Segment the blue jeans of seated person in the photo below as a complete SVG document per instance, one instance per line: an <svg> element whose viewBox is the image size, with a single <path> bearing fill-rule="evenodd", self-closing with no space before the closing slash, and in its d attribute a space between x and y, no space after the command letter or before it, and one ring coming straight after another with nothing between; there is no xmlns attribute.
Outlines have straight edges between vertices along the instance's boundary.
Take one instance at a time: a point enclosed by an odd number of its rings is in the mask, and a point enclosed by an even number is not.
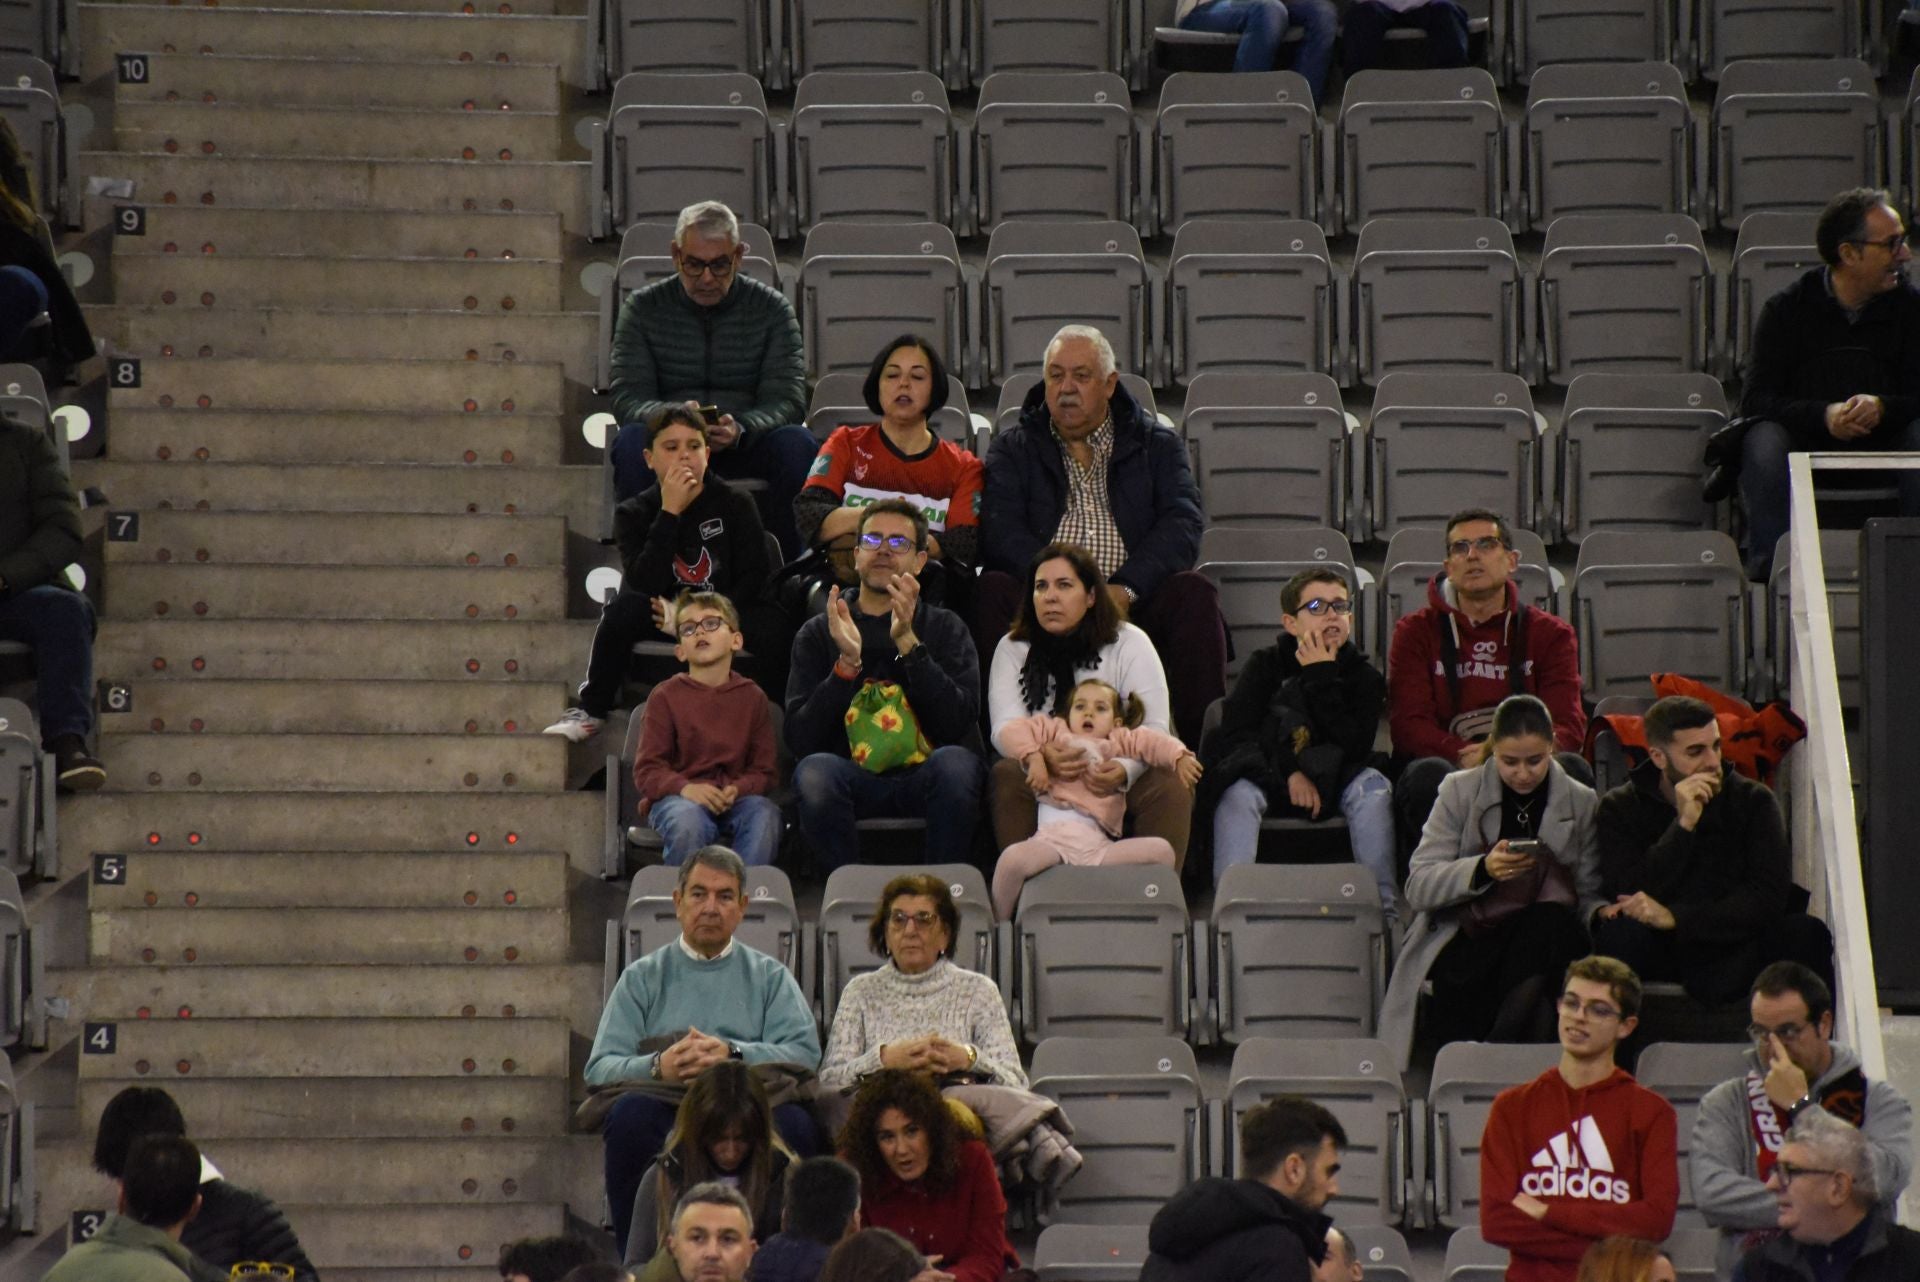
<svg viewBox="0 0 1920 1282"><path fill-rule="evenodd" d="M1401 13L1383 4L1365 1L1347 6L1343 24L1344 70L1348 76L1383 63L1387 32L1394 27L1415 27L1426 34L1428 64L1436 68L1467 66L1469 55L1469 20L1464 8L1450 0L1432 0Z"/></svg>
<svg viewBox="0 0 1920 1282"><path fill-rule="evenodd" d="M1748 541L1744 556L1749 577L1761 582L1767 581L1778 539L1789 530L1790 500L1789 454L1800 449L1783 426L1764 420L1753 423L1743 440L1739 486L1747 517ZM1819 448L1824 451L1920 451L1920 421L1898 426L1884 422L1868 438L1846 442L1828 437ZM1899 492L1900 513L1904 516L1920 516L1920 470L1898 470L1890 474L1856 473L1849 476L1873 478L1871 484L1885 484L1883 477L1890 475Z"/></svg>
<svg viewBox="0 0 1920 1282"><path fill-rule="evenodd" d="M1395 866L1395 833L1391 784L1381 772L1371 768L1360 771L1342 790L1338 808L1346 820L1354 859L1375 876L1383 909L1389 917L1397 920ZM1216 885L1229 867L1256 862L1260 825L1272 801L1264 789L1251 779L1240 779L1223 792L1214 814L1214 868ZM1322 797L1323 815L1327 803Z"/></svg>
<svg viewBox="0 0 1920 1282"><path fill-rule="evenodd" d="M689 855L717 841L732 848L748 866L766 866L773 863L778 850L782 821L779 805L764 795L740 796L733 806L717 815L683 796L670 796L654 801L647 811L646 823L660 834L664 843L664 863L679 867Z"/></svg>
<svg viewBox="0 0 1920 1282"><path fill-rule="evenodd" d="M43 585L0 599L0 640L24 642L33 649L36 667L38 715L44 745L64 735L86 736L92 725L93 642L96 629L94 608L86 596L59 586Z"/></svg>
<svg viewBox="0 0 1920 1282"><path fill-rule="evenodd" d="M1323 98L1338 22L1338 14L1331 0L1214 0L1207 0L1179 21L1181 29L1241 35L1232 69L1236 72L1263 72L1279 67L1284 37L1290 23L1300 27L1304 35L1288 67L1306 79L1317 103Z"/></svg>
<svg viewBox="0 0 1920 1282"><path fill-rule="evenodd" d="M927 820L925 863L972 863L974 828L980 813L985 767L979 756L966 747L951 745L935 749L925 762L879 774L864 769L847 757L817 752L799 761L791 779L798 798L799 828L828 871L859 861L858 820L881 818L919 818Z"/></svg>
<svg viewBox="0 0 1920 1282"><path fill-rule="evenodd" d="M672 1128L678 1107L671 1101L636 1093L624 1095L612 1106L603 1128L605 1182L611 1220L619 1254L624 1257L636 1193L646 1172L659 1155ZM800 1159L817 1155L821 1148L818 1128L808 1110L795 1102L773 1108L775 1129Z"/></svg>
<svg viewBox="0 0 1920 1282"><path fill-rule="evenodd" d="M804 484L820 445L802 424L749 430L729 448L712 450L709 467L728 481L750 479L764 481L767 487L752 492L764 527L777 537L785 560L792 561L806 550L799 537L792 510L793 499ZM644 459L647 437L644 425L622 425L611 448L616 501L622 501L653 486L657 479Z"/></svg>

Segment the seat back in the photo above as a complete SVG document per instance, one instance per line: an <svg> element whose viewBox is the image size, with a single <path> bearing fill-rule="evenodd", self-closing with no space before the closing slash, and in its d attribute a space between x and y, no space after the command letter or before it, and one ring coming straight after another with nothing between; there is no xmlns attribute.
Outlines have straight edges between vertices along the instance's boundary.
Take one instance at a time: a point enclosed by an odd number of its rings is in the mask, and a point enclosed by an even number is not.
<svg viewBox="0 0 1920 1282"><path fill-rule="evenodd" d="M783 962L798 978L802 971L801 919L790 880L778 867L748 867L745 891L745 912L733 938ZM676 866L651 865L635 872L623 918L625 945L623 964L628 964L677 938L681 932L672 897L680 871Z"/></svg>
<svg viewBox="0 0 1920 1282"><path fill-rule="evenodd" d="M957 243L948 227L934 221L893 224L822 224L808 235L798 289L808 377L815 380L843 372L863 376L883 345L906 333L920 334L932 342L951 372L964 376L968 365L966 340L967 292Z"/></svg>
<svg viewBox="0 0 1920 1282"><path fill-rule="evenodd" d="M1130 222L1134 215L1135 133L1128 90L1124 80L1108 71L1038 74L1000 72L982 84L975 119L975 174L978 227L989 231L1009 219L1110 219Z"/></svg>
<svg viewBox="0 0 1920 1282"><path fill-rule="evenodd" d="M745 220L765 225L775 221L773 131L759 82L748 74L668 74L632 73L616 84L607 131L612 226L622 229L636 220L675 221L691 190L724 203Z"/></svg>
<svg viewBox="0 0 1920 1282"><path fill-rule="evenodd" d="M968 0L964 10L971 18L968 53L971 76L976 85L1001 72L1066 73L1089 71L1118 72L1124 67L1124 19L1116 0Z"/></svg>
<svg viewBox="0 0 1920 1282"><path fill-rule="evenodd" d="M1406 526L1443 525L1451 514L1467 507L1481 507L1507 515L1512 523L1530 530L1538 525L1539 461L1537 424L1526 384L1516 375L1500 373L1392 374L1380 381L1367 434L1369 501L1366 527L1375 537L1388 537Z"/></svg>
<svg viewBox="0 0 1920 1282"><path fill-rule="evenodd" d="M1343 529L1347 527L1351 469L1348 424L1337 384L1324 373L1248 374L1201 374L1190 384L1181 426L1191 453L1205 511L1210 520L1224 525L1299 524Z"/></svg>
<svg viewBox="0 0 1920 1282"><path fill-rule="evenodd" d="M1035 1245L1033 1266L1040 1282L1137 1282L1148 1254L1147 1225L1054 1223L1042 1230Z"/></svg>
<svg viewBox="0 0 1920 1282"><path fill-rule="evenodd" d="M1361 230L1356 251L1353 284L1353 374L1371 386L1395 372L1521 371L1520 271L1508 228L1492 217L1424 219L1375 219Z"/></svg>
<svg viewBox="0 0 1920 1282"><path fill-rule="evenodd" d="M41 375L34 366L23 364L0 365L0 417L47 433L61 444L65 443L54 426L50 404Z"/></svg>
<svg viewBox="0 0 1920 1282"><path fill-rule="evenodd" d="M1593 717L1592 758L1596 792L1603 795L1610 789L1628 781L1633 762L1625 746L1602 719L1613 716L1643 716L1656 700L1648 696L1611 695L1598 700Z"/></svg>
<svg viewBox="0 0 1920 1282"><path fill-rule="evenodd" d="M1854 0L1772 0L1765 6L1746 5L1734 0L1698 0L1698 28L1695 55L1702 77L1710 81L1721 77L1727 64L1740 60L1842 58L1857 58L1863 55L1865 36L1865 7Z"/></svg>
<svg viewBox="0 0 1920 1282"><path fill-rule="evenodd" d="M1443 1045L1434 1062L1428 1100L1433 1207L1438 1224L1445 1227L1477 1226L1479 1219L1481 1138L1495 1095L1509 1087L1528 1081L1559 1061L1558 1043L1512 1045L1466 1042ZM1449 1245L1449 1278L1453 1277L1452 1267L1453 1245Z"/></svg>
<svg viewBox="0 0 1920 1282"><path fill-rule="evenodd" d="M615 79L633 72L681 73L738 72L759 79L766 71L767 0L614 0L607 17L609 33L608 65Z"/></svg>
<svg viewBox="0 0 1920 1282"><path fill-rule="evenodd" d="M1584 373L1670 374L1706 371L1709 362L1710 308L1714 275L1699 228L1687 214L1649 213L1599 216L1571 215L1555 220L1548 229L1538 272L1538 315L1545 377L1563 386Z"/></svg>
<svg viewBox="0 0 1920 1282"><path fill-rule="evenodd" d="M931 865L919 868L854 864L837 869L827 877L817 924L817 957L823 1025L830 1026L842 992L854 976L878 969L886 959L871 953L867 932L885 886L896 877L922 872L946 882L960 916L961 929L951 946L950 957L954 964L998 980L999 973L991 902L983 873L969 865Z"/></svg>
<svg viewBox="0 0 1920 1282"><path fill-rule="evenodd" d="M0 867L0 1047L24 1046L28 1039L28 1003L32 995L29 982L32 971L29 952L30 936L22 889L15 872ZM0 1200L0 1211L8 1205Z"/></svg>
<svg viewBox="0 0 1920 1282"><path fill-rule="evenodd" d="M1176 231L1195 218L1286 218L1318 221L1321 216L1318 119L1309 85L1293 70L1245 73L1176 72L1164 82L1154 128L1158 178L1158 216L1161 227Z"/></svg>
<svg viewBox="0 0 1920 1282"><path fill-rule="evenodd" d="M1062 866L1027 881L1015 915L1022 1032L1030 1043L1055 1036L1185 1035L1189 1025L1192 961L1188 952L1188 917L1177 871L1161 866Z"/></svg>
<svg viewBox="0 0 1920 1282"><path fill-rule="evenodd" d="M1331 565L1344 573L1355 601L1354 641L1363 650L1367 649L1366 604L1350 545L1343 533L1327 527L1210 527L1203 535L1197 570L1215 583L1230 640L1229 678L1234 677L1250 655L1271 642L1281 629L1281 593L1287 581L1300 570Z"/></svg>
<svg viewBox="0 0 1920 1282"><path fill-rule="evenodd" d="M1371 1038L1386 983L1386 946L1378 888L1372 875L1357 864L1253 864L1230 867L1219 880L1210 921L1220 1040L1235 1044L1251 1038Z"/></svg>
<svg viewBox="0 0 1920 1282"><path fill-rule="evenodd" d="M1429 585L1435 573L1444 567L1444 530L1440 527L1402 527L1389 539L1379 587L1380 608L1377 632L1384 652L1399 620L1428 606ZM1511 579L1517 584L1521 602L1552 613L1559 609L1544 539L1532 531L1510 527L1514 550L1520 553L1520 562Z"/></svg>
<svg viewBox="0 0 1920 1282"><path fill-rule="evenodd" d="M1067 318L1099 328L1112 344L1123 372L1152 372L1150 314L1153 279L1145 262L1137 231L1122 221L1002 223L989 240L985 277L986 376L981 383L1029 386L1041 376L1045 348Z"/></svg>
<svg viewBox="0 0 1920 1282"><path fill-rule="evenodd" d="M939 77L927 71L821 72L808 76L797 88L792 124L792 193L798 226L805 229L825 220L926 221L949 225L954 217L952 125L945 87Z"/></svg>
<svg viewBox="0 0 1920 1282"><path fill-rule="evenodd" d="M929 4L907 3L877 5L871 0L789 0L788 40L794 82L816 72L942 71L946 57L946 4L941 0Z"/></svg>
<svg viewBox="0 0 1920 1282"><path fill-rule="evenodd" d="M0 1056L0 1243L34 1229L37 1194L34 1177L33 1106L24 1099L10 1062Z"/></svg>
<svg viewBox="0 0 1920 1282"><path fill-rule="evenodd" d="M1576 543L1596 529L1696 529L1712 524L1713 508L1700 497L1701 462L1707 438L1726 423L1729 407L1719 382L1706 373L1628 375L1597 373L1580 375L1570 383L1554 444L1557 508L1554 525L1563 540Z"/></svg>
<svg viewBox="0 0 1920 1282"><path fill-rule="evenodd" d="M1504 217L1504 123L1493 77L1482 68L1408 71L1366 70L1348 79L1339 113L1339 221L1354 230L1379 217Z"/></svg>
<svg viewBox="0 0 1920 1282"><path fill-rule="evenodd" d="M1676 1282L1715 1282L1720 1277L1717 1257L1722 1238L1719 1230L1700 1227L1677 1227L1661 1245L1675 1267ZM1684 1187L1685 1162L1682 1158L1682 1167Z"/></svg>
<svg viewBox="0 0 1920 1282"><path fill-rule="evenodd" d="M15 699L0 699L0 866L17 873L39 871L42 843L52 839L44 830L51 817L50 761L42 751L36 720L25 704Z"/></svg>
<svg viewBox="0 0 1920 1282"><path fill-rule="evenodd" d="M1328 255L1324 234L1316 224L1302 220L1204 220L1187 221L1175 236L1168 277L1167 336L1170 342L1172 381L1183 385L1208 373L1336 372L1339 368L1338 321L1340 282Z"/></svg>
<svg viewBox="0 0 1920 1282"><path fill-rule="evenodd" d="M0 5L0 53L28 56L51 62L58 57L62 19L59 6L43 0L5 0Z"/></svg>
<svg viewBox="0 0 1920 1282"><path fill-rule="evenodd" d="M1398 1229L1380 1225L1354 1224L1342 1228L1354 1245L1357 1262L1361 1264L1364 1277L1382 1282L1415 1282L1416 1274L1410 1248Z"/></svg>
<svg viewBox="0 0 1920 1282"><path fill-rule="evenodd" d="M33 177L39 200L38 211L55 220L60 217L65 176L64 167L63 125L57 79L51 66L39 57L24 53L0 53L0 115L12 128L22 149L24 164Z"/></svg>
<svg viewBox="0 0 1920 1282"><path fill-rule="evenodd" d="M1553 64L1616 62L1670 62L1674 52L1673 6L1666 0L1530 0L1515 6L1511 31L1514 76L1528 82Z"/></svg>
<svg viewBox="0 0 1920 1282"><path fill-rule="evenodd" d="M1574 585L1574 621L1579 638L1583 688L1589 697L1643 692L1650 673L1675 671L1736 695L1746 688L1748 632L1746 580L1736 545L1728 535L1714 531L1658 533L1599 531L1582 541Z"/></svg>
<svg viewBox="0 0 1920 1282"><path fill-rule="evenodd" d="M1713 109L1713 207L1720 227L1737 227L1747 215L1757 212L1819 212L1837 190L1884 185L1881 106L1871 68L1856 58L1801 61L1752 61L1727 64L1722 73Z"/></svg>
<svg viewBox="0 0 1920 1282"><path fill-rule="evenodd" d="M874 423L880 418L864 403L864 373L841 372L823 375L815 383L807 418L807 426L817 440L824 441L838 426ZM976 453L977 442L966 390L958 379L949 374L947 402L929 416L929 425L936 436Z"/></svg>
<svg viewBox="0 0 1920 1282"><path fill-rule="evenodd" d="M1162 1203L1207 1170L1203 1096L1199 1072L1191 1047L1175 1036L1137 1036L1095 1038L1051 1037L1036 1046L1030 1072L1032 1091L1057 1101L1073 1124L1072 1141L1085 1163L1064 1189L1050 1218L1056 1222L1137 1225L1149 1220Z"/></svg>
<svg viewBox="0 0 1920 1282"><path fill-rule="evenodd" d="M1504 1282L1510 1256L1506 1249L1486 1242L1481 1236L1476 1222L1457 1229L1448 1239L1444 1261L1444 1282Z"/></svg>
<svg viewBox="0 0 1920 1282"><path fill-rule="evenodd" d="M1815 215L1808 213L1753 213L1740 222L1727 289L1728 300L1723 328L1723 375L1732 379L1743 372L1758 315L1767 300L1807 271L1824 265L1815 243Z"/></svg>
<svg viewBox="0 0 1920 1282"><path fill-rule="evenodd" d="M1558 65L1541 68L1530 84L1521 135L1524 171L1524 211L1529 225L1544 228L1561 216L1578 214L1679 213L1692 209L1693 123L1684 85L1677 67L1662 61Z"/></svg>
<svg viewBox="0 0 1920 1282"><path fill-rule="evenodd" d="M1837 676L1843 707L1860 708L1863 653L1861 583L1861 536L1852 530L1821 530L1819 539ZM1791 602L1792 551L1790 534L1781 536L1773 561L1769 585L1772 675L1775 697L1790 698L1792 635Z"/></svg>
<svg viewBox="0 0 1920 1282"><path fill-rule="evenodd" d="M1637 1082L1665 1098L1674 1107L1677 1119L1679 1187L1677 1228L1706 1228L1706 1222L1697 1208L1690 1175L1691 1134L1702 1098L1718 1084L1747 1074L1747 1046L1743 1043L1655 1043L1643 1049L1633 1071Z"/></svg>

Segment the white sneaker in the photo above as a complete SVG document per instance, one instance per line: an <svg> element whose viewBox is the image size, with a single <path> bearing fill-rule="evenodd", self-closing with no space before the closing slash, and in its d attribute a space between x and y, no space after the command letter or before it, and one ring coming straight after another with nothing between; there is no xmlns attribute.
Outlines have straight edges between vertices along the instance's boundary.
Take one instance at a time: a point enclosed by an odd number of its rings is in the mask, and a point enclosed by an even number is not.
<svg viewBox="0 0 1920 1282"><path fill-rule="evenodd" d="M584 743L595 737L604 726L603 719L595 717L578 707L567 709L560 719L544 729L543 734L560 736L574 743Z"/></svg>

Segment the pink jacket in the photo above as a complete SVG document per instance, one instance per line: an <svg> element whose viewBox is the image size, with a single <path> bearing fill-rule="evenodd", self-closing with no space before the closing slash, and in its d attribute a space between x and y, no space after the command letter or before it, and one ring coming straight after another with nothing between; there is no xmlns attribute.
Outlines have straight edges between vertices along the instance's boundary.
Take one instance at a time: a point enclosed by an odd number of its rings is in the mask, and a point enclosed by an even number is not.
<svg viewBox="0 0 1920 1282"><path fill-rule="evenodd" d="M1106 741L1075 734L1064 719L1039 714L1007 722L1001 729L1002 742L1015 760L1024 762L1025 757L1049 744L1069 744L1081 747L1096 764L1123 757L1137 759L1149 765L1170 768L1190 750L1176 737L1145 727L1115 729ZM1053 778L1042 796L1057 807L1076 809L1096 821L1110 836L1120 836L1126 801L1123 791L1105 796L1095 795L1082 779L1068 780Z"/></svg>

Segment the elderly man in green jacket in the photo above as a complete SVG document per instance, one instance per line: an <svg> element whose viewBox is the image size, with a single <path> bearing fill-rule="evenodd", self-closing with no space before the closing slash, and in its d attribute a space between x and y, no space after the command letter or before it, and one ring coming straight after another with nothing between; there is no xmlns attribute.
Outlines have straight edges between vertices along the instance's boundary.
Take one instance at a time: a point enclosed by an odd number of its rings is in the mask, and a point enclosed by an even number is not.
<svg viewBox="0 0 1920 1282"><path fill-rule="evenodd" d="M817 452L817 444L804 425L806 398L801 332L792 305L780 291L740 274L744 251L735 214L724 204L707 200L680 211L671 250L676 274L633 293L623 304L615 330L612 364L613 410L623 429L643 424L669 407L682 403L697 412L709 407L711 467L728 480L759 480L766 485L755 494L765 528L775 534L789 560L803 552L791 507ZM646 432L622 430L612 448L618 498L624 500L654 483L641 455Z"/></svg>
<svg viewBox="0 0 1920 1282"><path fill-rule="evenodd" d="M46 1275L42 1282L187 1282L194 1266L192 1256L179 1242L182 1231L200 1207L201 1158L196 1147L184 1137L152 1135L135 1141L122 1176L118 1213L108 1216L95 1236L71 1249Z"/></svg>

